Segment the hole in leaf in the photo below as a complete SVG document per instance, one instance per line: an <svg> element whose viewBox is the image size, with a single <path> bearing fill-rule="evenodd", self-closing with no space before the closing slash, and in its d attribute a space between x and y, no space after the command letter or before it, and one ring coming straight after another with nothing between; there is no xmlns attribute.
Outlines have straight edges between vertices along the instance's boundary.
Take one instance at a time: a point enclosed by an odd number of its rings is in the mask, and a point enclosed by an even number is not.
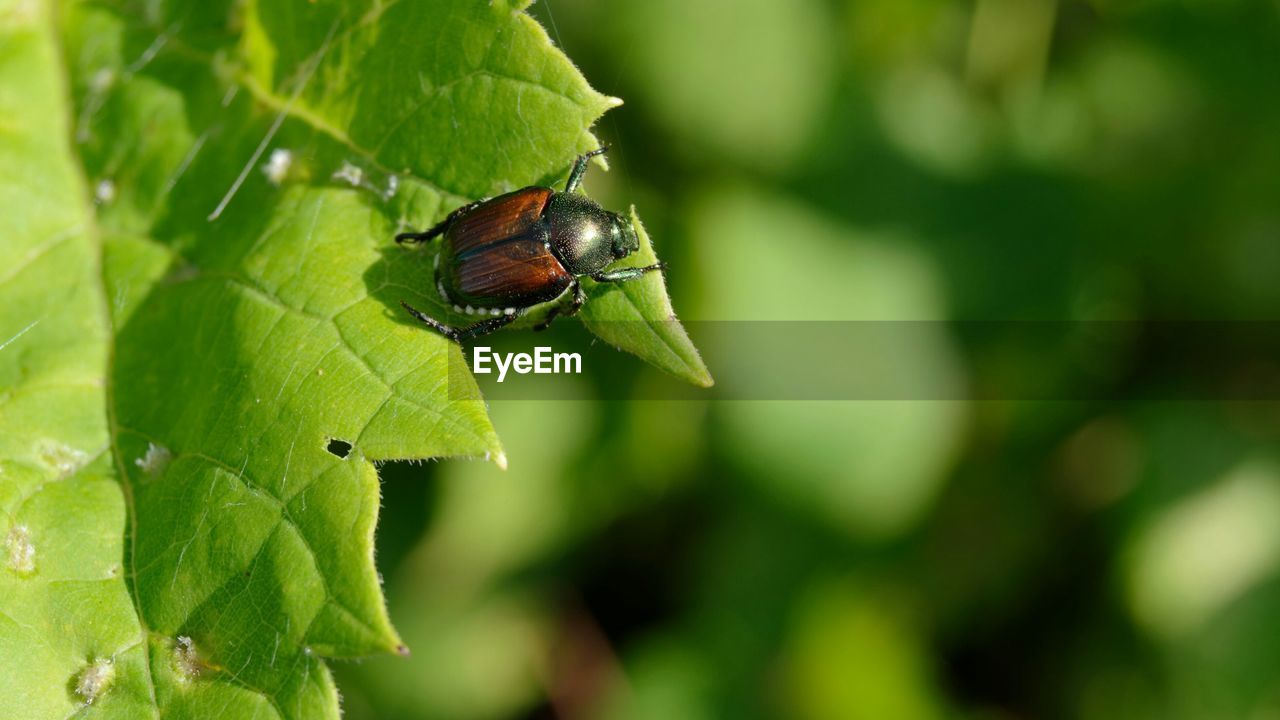
<svg viewBox="0 0 1280 720"><path fill-rule="evenodd" d="M326 449L335 456L343 459L347 458L351 451L352 447L351 443L338 439L330 439Z"/></svg>

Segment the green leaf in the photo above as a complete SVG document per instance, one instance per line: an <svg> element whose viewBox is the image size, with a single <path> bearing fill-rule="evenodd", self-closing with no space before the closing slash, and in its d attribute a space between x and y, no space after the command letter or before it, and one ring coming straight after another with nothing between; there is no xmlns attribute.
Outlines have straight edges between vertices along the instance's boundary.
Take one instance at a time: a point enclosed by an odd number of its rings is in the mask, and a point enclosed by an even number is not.
<svg viewBox="0 0 1280 720"><path fill-rule="evenodd" d="M413 323L398 306L402 299L430 306L429 253L411 253L389 243L397 229L427 226L467 200L562 177L575 154L597 145L588 128L615 101L593 91L519 4L449 0L427 3L302 0L157 4L0 1L0 211L6 222L0 270L0 488L8 566L0 576L0 716L336 718L338 700L325 660L405 650L388 616L371 555L380 496L375 461L449 456L506 458L471 377L447 374L461 362L459 347ZM670 314L659 277L626 289L632 314L647 321ZM616 343L651 357L653 340Z"/></svg>
<svg viewBox="0 0 1280 720"><path fill-rule="evenodd" d="M584 324L597 336L616 347L631 352L663 370L702 387L711 387L714 381L700 355L675 315L670 302L662 273L650 272L638 279L621 283L599 283L585 279L584 286L590 299L580 312ZM614 266L618 268L652 265L657 262L650 239L633 207L629 211L640 242L640 250Z"/></svg>
<svg viewBox="0 0 1280 720"><path fill-rule="evenodd" d="M0 554L0 718L62 718L91 700L104 717L146 717L154 715L144 633L128 592L123 565L126 503L112 458L106 407L110 334L97 253L98 240L70 146L70 121L48 9L40 4L0 1L0 212L5 224L0 250Z"/></svg>

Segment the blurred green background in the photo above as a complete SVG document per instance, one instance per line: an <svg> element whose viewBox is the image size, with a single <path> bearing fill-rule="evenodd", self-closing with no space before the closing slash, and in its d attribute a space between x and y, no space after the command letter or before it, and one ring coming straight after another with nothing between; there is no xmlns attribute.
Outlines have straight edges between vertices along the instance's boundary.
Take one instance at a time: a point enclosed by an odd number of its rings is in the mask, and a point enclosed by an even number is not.
<svg viewBox="0 0 1280 720"><path fill-rule="evenodd" d="M337 666L348 718L690 718L1280 718L1280 412L1272 402L1151 401L1168 351L1121 337L1091 363L1108 392L1080 402L646 402L654 371L629 357L578 378L574 402L494 402L490 411L511 459L508 473L477 461L385 466L378 559L395 621L414 655ZM597 89L626 99L597 129L613 145L611 173L591 173L588 190L610 208L636 203L669 270L673 301L683 320L1248 320L1280 318L1280 1L1261 0L539 0L531 10ZM916 361L952 366L972 385L975 367L1070 392L1073 341L1025 348L939 327ZM713 374L755 372L746 358L742 367L711 367ZM1208 322L1187 342L1215 341Z"/></svg>

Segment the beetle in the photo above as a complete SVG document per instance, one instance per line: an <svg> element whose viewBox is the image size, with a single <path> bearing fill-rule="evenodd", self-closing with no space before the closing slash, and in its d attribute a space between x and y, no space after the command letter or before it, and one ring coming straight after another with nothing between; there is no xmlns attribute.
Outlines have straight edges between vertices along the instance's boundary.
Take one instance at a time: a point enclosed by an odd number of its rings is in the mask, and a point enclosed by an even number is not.
<svg viewBox="0 0 1280 720"><path fill-rule="evenodd" d="M413 317L455 342L473 339L501 329L526 313L531 307L565 297L571 298L566 309L561 301L534 329L545 330L558 315L572 316L580 310L586 300L580 280L587 276L598 282L624 282L664 268L663 263L609 271L604 268L638 250L639 242L631 221L577 193L590 159L608 150L602 147L577 157L562 193L542 186L531 186L489 199L476 201L454 210L442 222L423 232L402 232L395 237L397 244L421 244L438 237L444 242L435 260L435 286L441 298L457 312L492 316L463 328L455 328L430 317L401 300L401 304Z"/></svg>

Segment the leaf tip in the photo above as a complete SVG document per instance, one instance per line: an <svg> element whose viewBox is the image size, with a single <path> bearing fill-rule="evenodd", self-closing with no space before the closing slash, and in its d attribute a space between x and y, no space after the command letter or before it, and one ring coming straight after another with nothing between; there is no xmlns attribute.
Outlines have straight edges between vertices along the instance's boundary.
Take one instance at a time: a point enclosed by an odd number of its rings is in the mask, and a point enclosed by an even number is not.
<svg viewBox="0 0 1280 720"><path fill-rule="evenodd" d="M685 338L687 352L679 353L681 364L679 368L671 368L667 371L698 387L705 389L711 388L716 384L714 379L696 347L688 339L687 335L681 326L678 334ZM672 317L672 322L679 326L679 321Z"/></svg>
<svg viewBox="0 0 1280 720"><path fill-rule="evenodd" d="M409 657L411 654L411 652L407 645L402 643L397 645L394 649L396 654L402 657Z"/></svg>
<svg viewBox="0 0 1280 720"><path fill-rule="evenodd" d="M500 470L505 471L508 469L508 461L504 451L499 450L491 454L492 461Z"/></svg>

